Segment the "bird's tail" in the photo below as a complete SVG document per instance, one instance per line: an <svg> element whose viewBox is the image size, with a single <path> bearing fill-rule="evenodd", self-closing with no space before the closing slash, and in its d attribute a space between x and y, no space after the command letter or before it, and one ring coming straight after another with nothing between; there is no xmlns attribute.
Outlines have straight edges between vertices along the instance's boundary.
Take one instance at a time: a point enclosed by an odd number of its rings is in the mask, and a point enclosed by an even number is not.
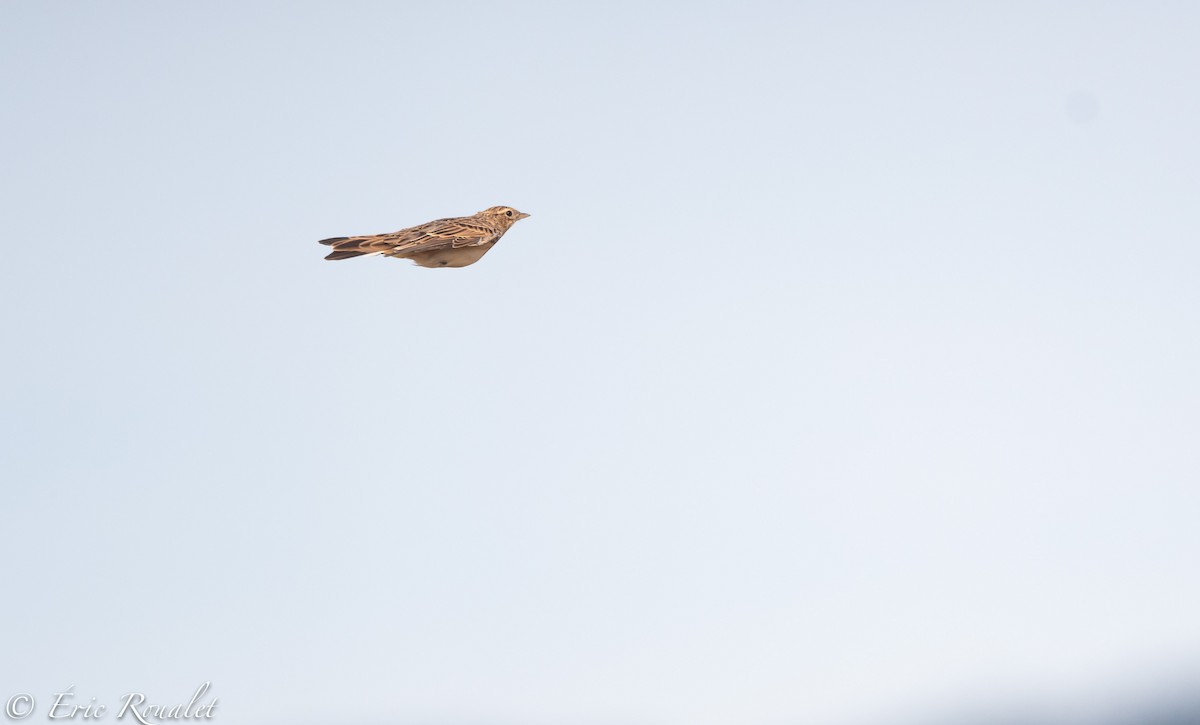
<svg viewBox="0 0 1200 725"><path fill-rule="evenodd" d="M386 249L388 245L381 243L380 236L362 236L358 237L337 237L320 240L320 244L333 247L332 251L324 258L327 260L339 260L380 253Z"/></svg>

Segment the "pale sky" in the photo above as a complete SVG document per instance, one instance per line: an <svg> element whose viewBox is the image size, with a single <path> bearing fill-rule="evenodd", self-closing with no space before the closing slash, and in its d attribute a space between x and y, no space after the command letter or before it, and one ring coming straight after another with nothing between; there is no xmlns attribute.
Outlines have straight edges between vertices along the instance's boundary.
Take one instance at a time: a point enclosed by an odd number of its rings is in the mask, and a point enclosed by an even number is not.
<svg viewBox="0 0 1200 725"><path fill-rule="evenodd" d="M0 266L2 566L0 696L35 694L39 721L58 690L114 705L130 690L173 704L211 680L223 725L684 725L878 722L1008 687L1069 691L1186 669L1200 657L1200 284L1200 8L1184 2L510 4L33 2L0 4L0 188L8 249ZM476 266L435 271L380 257L326 263L318 238L389 231L502 203L530 213Z"/></svg>

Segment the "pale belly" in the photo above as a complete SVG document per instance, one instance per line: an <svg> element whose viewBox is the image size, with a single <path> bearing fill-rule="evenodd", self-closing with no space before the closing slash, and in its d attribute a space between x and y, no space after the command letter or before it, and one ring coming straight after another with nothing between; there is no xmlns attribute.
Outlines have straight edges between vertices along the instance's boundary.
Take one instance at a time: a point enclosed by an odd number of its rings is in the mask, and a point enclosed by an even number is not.
<svg viewBox="0 0 1200 725"><path fill-rule="evenodd" d="M448 268L465 267L476 262L494 246L494 242L490 244L473 247L462 247L455 249L447 249L418 252L403 257L411 260L419 266L434 268Z"/></svg>

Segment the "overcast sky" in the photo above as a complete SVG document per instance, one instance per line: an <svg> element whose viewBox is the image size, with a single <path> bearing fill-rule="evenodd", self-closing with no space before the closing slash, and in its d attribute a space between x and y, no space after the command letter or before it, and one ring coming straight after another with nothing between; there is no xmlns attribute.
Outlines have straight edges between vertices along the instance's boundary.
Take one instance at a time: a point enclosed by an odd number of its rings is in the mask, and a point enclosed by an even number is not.
<svg viewBox="0 0 1200 725"><path fill-rule="evenodd" d="M462 725L829 723L915 712L998 687L1086 688L1184 668L1200 651L1200 377L1200 44L1200 11L1194 3L305 3L11 3L0 4L0 186L6 247L0 267L0 476L3 480L0 696L35 694L39 720L62 687L113 706L130 690L173 704L212 680L219 723ZM385 258L324 262L321 237L383 232L504 203L530 213L476 266L432 271Z"/></svg>

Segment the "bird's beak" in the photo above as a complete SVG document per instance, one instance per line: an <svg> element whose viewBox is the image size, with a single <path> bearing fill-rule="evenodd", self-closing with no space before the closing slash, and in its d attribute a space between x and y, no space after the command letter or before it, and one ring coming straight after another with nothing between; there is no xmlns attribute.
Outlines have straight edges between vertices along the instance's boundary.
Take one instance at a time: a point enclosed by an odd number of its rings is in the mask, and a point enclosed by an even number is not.
<svg viewBox="0 0 1200 725"><path fill-rule="evenodd" d="M531 214L518 212L519 216L517 218L518 220L523 219L530 216L530 215Z"/></svg>

